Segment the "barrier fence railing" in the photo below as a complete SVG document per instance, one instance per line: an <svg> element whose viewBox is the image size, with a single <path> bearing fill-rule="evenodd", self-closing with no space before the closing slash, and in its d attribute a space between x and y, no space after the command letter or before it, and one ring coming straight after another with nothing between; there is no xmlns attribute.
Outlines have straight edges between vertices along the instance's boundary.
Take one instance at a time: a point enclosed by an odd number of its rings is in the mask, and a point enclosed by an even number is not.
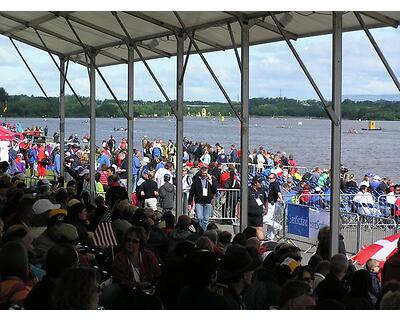
<svg viewBox="0 0 400 320"><path fill-rule="evenodd" d="M212 201L213 206L213 210L212 215L210 218L212 220L222 220L229 221L235 224L238 224L240 205L240 189L227 189L219 188L215 196Z"/></svg>

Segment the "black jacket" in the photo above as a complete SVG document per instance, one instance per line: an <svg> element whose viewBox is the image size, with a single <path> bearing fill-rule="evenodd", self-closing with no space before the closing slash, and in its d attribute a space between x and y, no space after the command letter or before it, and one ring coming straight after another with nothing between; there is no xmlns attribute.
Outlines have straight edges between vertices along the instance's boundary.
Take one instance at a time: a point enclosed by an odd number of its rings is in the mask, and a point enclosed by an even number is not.
<svg viewBox="0 0 400 320"><path fill-rule="evenodd" d="M215 178L211 176L212 181L211 185L208 180L206 184L207 188L207 196L203 196L203 188L202 184L201 179L200 177L196 175L193 179L193 182L190 191L189 196L188 203L191 204L194 197L195 203L204 204L210 204L213 197L216 194L217 190L217 183Z"/></svg>
<svg viewBox="0 0 400 320"><path fill-rule="evenodd" d="M318 297L319 301L322 301L327 299L331 299L339 301L341 301L347 293L347 291L344 286L344 283L338 279L335 275L329 273L324 280L323 279L317 287L316 287L315 291Z"/></svg>

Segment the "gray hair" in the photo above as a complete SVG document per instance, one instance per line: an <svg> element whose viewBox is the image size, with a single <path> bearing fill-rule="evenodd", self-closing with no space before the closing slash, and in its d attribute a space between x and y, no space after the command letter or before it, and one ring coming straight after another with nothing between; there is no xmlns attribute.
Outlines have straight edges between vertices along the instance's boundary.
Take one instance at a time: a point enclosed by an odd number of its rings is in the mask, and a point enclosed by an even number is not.
<svg viewBox="0 0 400 320"><path fill-rule="evenodd" d="M330 260L330 271L331 273L336 275L337 274L343 273L347 270L348 266L348 261L345 255L343 254L337 254L333 256L332 256Z"/></svg>
<svg viewBox="0 0 400 320"><path fill-rule="evenodd" d="M400 292L398 291L389 291L384 295L380 304L380 309L383 310L400 310Z"/></svg>

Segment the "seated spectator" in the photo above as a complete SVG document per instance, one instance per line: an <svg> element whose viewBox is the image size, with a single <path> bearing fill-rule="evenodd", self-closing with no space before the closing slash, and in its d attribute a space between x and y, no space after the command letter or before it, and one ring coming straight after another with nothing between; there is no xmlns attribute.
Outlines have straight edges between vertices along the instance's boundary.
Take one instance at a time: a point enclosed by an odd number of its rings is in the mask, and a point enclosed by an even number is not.
<svg viewBox="0 0 400 320"><path fill-rule="evenodd" d="M238 245L232 245L226 250L217 278L217 282L213 290L217 294L223 297L230 309L245 309L246 307L243 301L243 294L245 289L251 284L253 272L259 265L259 260L253 259L245 247Z"/></svg>
<svg viewBox="0 0 400 320"><path fill-rule="evenodd" d="M113 280L120 283L127 284L139 289L145 289L154 285L161 272L157 259L154 253L144 248L146 241L144 228L140 227L131 227L126 233L124 238L123 249L116 255L113 266Z"/></svg>
<svg viewBox="0 0 400 320"><path fill-rule="evenodd" d="M70 268L64 272L54 288L54 309L69 310L94 310L98 308L99 292L99 286L97 273L94 269L84 268Z"/></svg>
<svg viewBox="0 0 400 320"><path fill-rule="evenodd" d="M211 284L213 279L216 275L217 267L218 266L215 254L205 251L197 251L190 254L185 258L185 277L187 285L181 292L178 299L178 308L182 309L211 310L209 309L215 310L228 309L224 299L218 295L209 290Z"/></svg>
<svg viewBox="0 0 400 320"><path fill-rule="evenodd" d="M12 241L5 244L0 250L0 272L1 276L0 287L0 309L4 310L12 308L17 308L19 309L24 307L24 301L32 287L27 284L28 270L29 270L27 249L18 241Z"/></svg>
<svg viewBox="0 0 400 320"><path fill-rule="evenodd" d="M334 299L340 302L347 293L347 292L342 281L346 274L348 267L348 262L346 256L342 254L336 254L331 258L330 263L330 271L327 275L325 279L316 287L315 291L318 297L321 302L326 299Z"/></svg>
<svg viewBox="0 0 400 320"><path fill-rule="evenodd" d="M70 268L78 266L79 260L77 252L71 244L57 244L48 251L46 258L46 274L43 279L32 288L25 301L25 309L32 310L48 310L53 308L53 300L54 289L63 272Z"/></svg>
<svg viewBox="0 0 400 320"><path fill-rule="evenodd" d="M299 310L312 309L315 307L316 303L314 296L311 294L310 285L304 281L294 280L289 282L283 286L279 304L279 309L290 310Z"/></svg>
<svg viewBox="0 0 400 320"><path fill-rule="evenodd" d="M370 293L372 290L372 278L367 270L362 269L355 272L353 276L349 293L344 296L341 302L346 306L346 309L365 310L369 310L374 309L370 295Z"/></svg>

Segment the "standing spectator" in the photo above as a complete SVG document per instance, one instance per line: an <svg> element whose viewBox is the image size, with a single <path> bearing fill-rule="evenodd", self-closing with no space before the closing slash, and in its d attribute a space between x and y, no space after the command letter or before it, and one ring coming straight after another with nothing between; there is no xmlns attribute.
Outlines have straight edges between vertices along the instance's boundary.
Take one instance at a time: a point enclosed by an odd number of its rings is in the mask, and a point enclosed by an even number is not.
<svg viewBox="0 0 400 320"><path fill-rule="evenodd" d="M238 152L235 145L233 143L231 146L231 150L229 156L229 162L232 163L238 163L239 161Z"/></svg>
<svg viewBox="0 0 400 320"><path fill-rule="evenodd" d="M267 198L265 193L261 185L261 181L259 177L254 177L252 180L251 186L248 193L248 225L257 229L257 238L260 240L264 240L263 220L263 216L266 211L267 202Z"/></svg>
<svg viewBox="0 0 400 320"><path fill-rule="evenodd" d="M276 235L283 227L275 220L275 216L277 213L279 208L283 207L283 199L279 184L277 180L277 175L273 173L268 174L269 184L269 190L267 199L268 201L267 213L264 218L264 221L267 226L268 237L270 240L274 240Z"/></svg>
<svg viewBox="0 0 400 320"><path fill-rule="evenodd" d="M35 176L35 166L37 165L38 159L38 155L37 148L36 144L33 144L28 153L28 159L30 170L30 176L33 177Z"/></svg>
<svg viewBox="0 0 400 320"><path fill-rule="evenodd" d="M152 208L153 210L157 210L157 198L159 195L157 184L154 180L154 174L151 170L147 173L148 179L139 186L139 191L140 195L144 200L144 206Z"/></svg>
<svg viewBox="0 0 400 320"><path fill-rule="evenodd" d="M200 170L200 174L194 177L192 186L190 190L188 203L189 211L191 211L192 207L192 202L194 198L195 204L195 212L201 228L202 228L204 232L207 228L209 218L212 212L212 208L211 201L213 197L217 191L216 180L210 176L207 172L207 167L203 166Z"/></svg>
<svg viewBox="0 0 400 320"><path fill-rule="evenodd" d="M183 194L183 210L182 214L188 214L188 200L191 186L193 181L191 176L188 174L188 170L185 166L182 170L182 174Z"/></svg>
<svg viewBox="0 0 400 320"><path fill-rule="evenodd" d="M163 212L168 211L172 211L172 210L174 206L176 194L175 196L175 189L174 185L170 183L171 177L169 174L165 174L164 177L164 183L159 189L160 204L163 211Z"/></svg>
<svg viewBox="0 0 400 320"><path fill-rule="evenodd" d="M160 168L156 171L155 178L155 179L157 183L157 187L159 188L165 183L164 176L167 174L171 176L172 178L172 174L170 170L171 170L173 166L171 162L167 162L166 164L165 162L164 168Z"/></svg>
<svg viewBox="0 0 400 320"><path fill-rule="evenodd" d="M46 177L46 167L48 162L47 161L47 157L45 153L45 149L43 145L39 145L38 150L38 177L42 179Z"/></svg>

